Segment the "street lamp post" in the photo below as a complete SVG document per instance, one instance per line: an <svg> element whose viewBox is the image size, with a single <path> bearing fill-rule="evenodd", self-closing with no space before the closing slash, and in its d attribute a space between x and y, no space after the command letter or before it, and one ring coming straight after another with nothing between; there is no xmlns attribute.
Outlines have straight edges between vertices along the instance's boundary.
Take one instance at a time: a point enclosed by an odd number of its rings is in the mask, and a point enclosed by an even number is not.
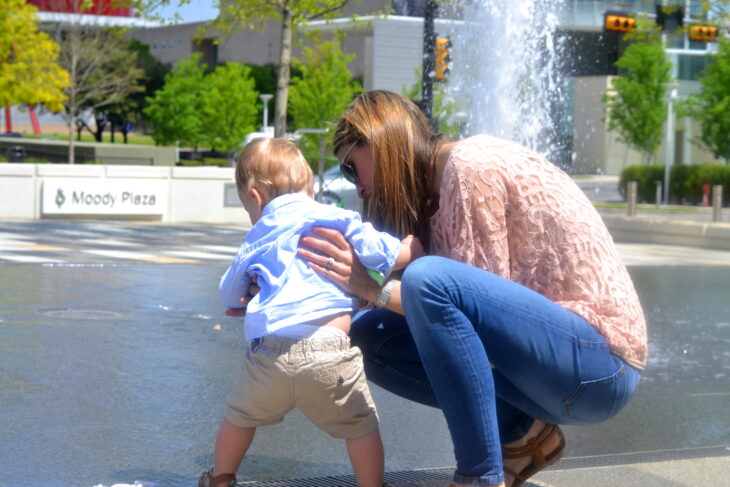
<svg viewBox="0 0 730 487"><path fill-rule="evenodd" d="M677 96L677 89L678 85L675 83L668 83L664 85L668 96L665 148L665 164L664 179L663 204L668 206L669 200L670 170L674 162L674 122L673 105L674 101Z"/></svg>
<svg viewBox="0 0 730 487"><path fill-rule="evenodd" d="M268 116L268 102L273 98L273 94L260 94L259 97L263 103L263 132L265 133L267 132Z"/></svg>

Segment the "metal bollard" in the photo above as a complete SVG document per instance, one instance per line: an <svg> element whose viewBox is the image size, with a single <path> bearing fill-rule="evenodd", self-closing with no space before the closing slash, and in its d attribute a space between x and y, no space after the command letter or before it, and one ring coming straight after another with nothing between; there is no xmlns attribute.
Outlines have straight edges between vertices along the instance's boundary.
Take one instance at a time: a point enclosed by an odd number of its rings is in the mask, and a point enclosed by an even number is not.
<svg viewBox="0 0 730 487"><path fill-rule="evenodd" d="M713 188L713 222L718 222L722 221L722 207L723 193L723 189L722 185L715 185Z"/></svg>
<svg viewBox="0 0 730 487"><path fill-rule="evenodd" d="M636 216L637 195L638 183L635 181L629 181L627 185L627 216L632 217Z"/></svg>
<svg viewBox="0 0 730 487"><path fill-rule="evenodd" d="M655 181L656 189L655 195L656 205L658 207L661 205L662 201L662 181Z"/></svg>

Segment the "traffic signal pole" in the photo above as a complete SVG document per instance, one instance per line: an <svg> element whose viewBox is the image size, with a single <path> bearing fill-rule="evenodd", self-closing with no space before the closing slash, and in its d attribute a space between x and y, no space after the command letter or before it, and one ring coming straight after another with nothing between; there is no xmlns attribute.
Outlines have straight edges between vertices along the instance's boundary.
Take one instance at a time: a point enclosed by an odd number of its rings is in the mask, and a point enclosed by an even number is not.
<svg viewBox="0 0 730 487"><path fill-rule="evenodd" d="M434 1L428 1L425 6L424 15L423 54L422 77L422 84L420 108L433 126L432 112L433 98L433 91L432 87L435 65L435 42L434 21L438 6Z"/></svg>

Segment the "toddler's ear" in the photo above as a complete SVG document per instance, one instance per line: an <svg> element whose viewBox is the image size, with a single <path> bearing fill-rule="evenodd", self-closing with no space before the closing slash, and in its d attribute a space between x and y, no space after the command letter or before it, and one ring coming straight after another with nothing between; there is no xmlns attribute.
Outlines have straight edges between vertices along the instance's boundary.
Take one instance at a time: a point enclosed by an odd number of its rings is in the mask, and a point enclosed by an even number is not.
<svg viewBox="0 0 730 487"><path fill-rule="evenodd" d="M247 190L248 195L256 204L259 209L259 211L263 211L263 207L264 208L268 202L265 196L265 194L255 187L252 187Z"/></svg>

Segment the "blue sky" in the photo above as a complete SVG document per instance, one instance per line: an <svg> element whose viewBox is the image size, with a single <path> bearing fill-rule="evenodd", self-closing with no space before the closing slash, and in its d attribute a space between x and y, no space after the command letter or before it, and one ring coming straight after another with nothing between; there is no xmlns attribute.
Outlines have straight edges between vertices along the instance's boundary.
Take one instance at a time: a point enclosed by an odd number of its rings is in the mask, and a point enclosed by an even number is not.
<svg viewBox="0 0 730 487"><path fill-rule="evenodd" d="M212 0L192 0L188 3L182 6L178 6L178 0L170 0L170 5L158 10L164 17L169 18L176 12L181 16L183 22L192 22L208 20L214 18L218 12Z"/></svg>

